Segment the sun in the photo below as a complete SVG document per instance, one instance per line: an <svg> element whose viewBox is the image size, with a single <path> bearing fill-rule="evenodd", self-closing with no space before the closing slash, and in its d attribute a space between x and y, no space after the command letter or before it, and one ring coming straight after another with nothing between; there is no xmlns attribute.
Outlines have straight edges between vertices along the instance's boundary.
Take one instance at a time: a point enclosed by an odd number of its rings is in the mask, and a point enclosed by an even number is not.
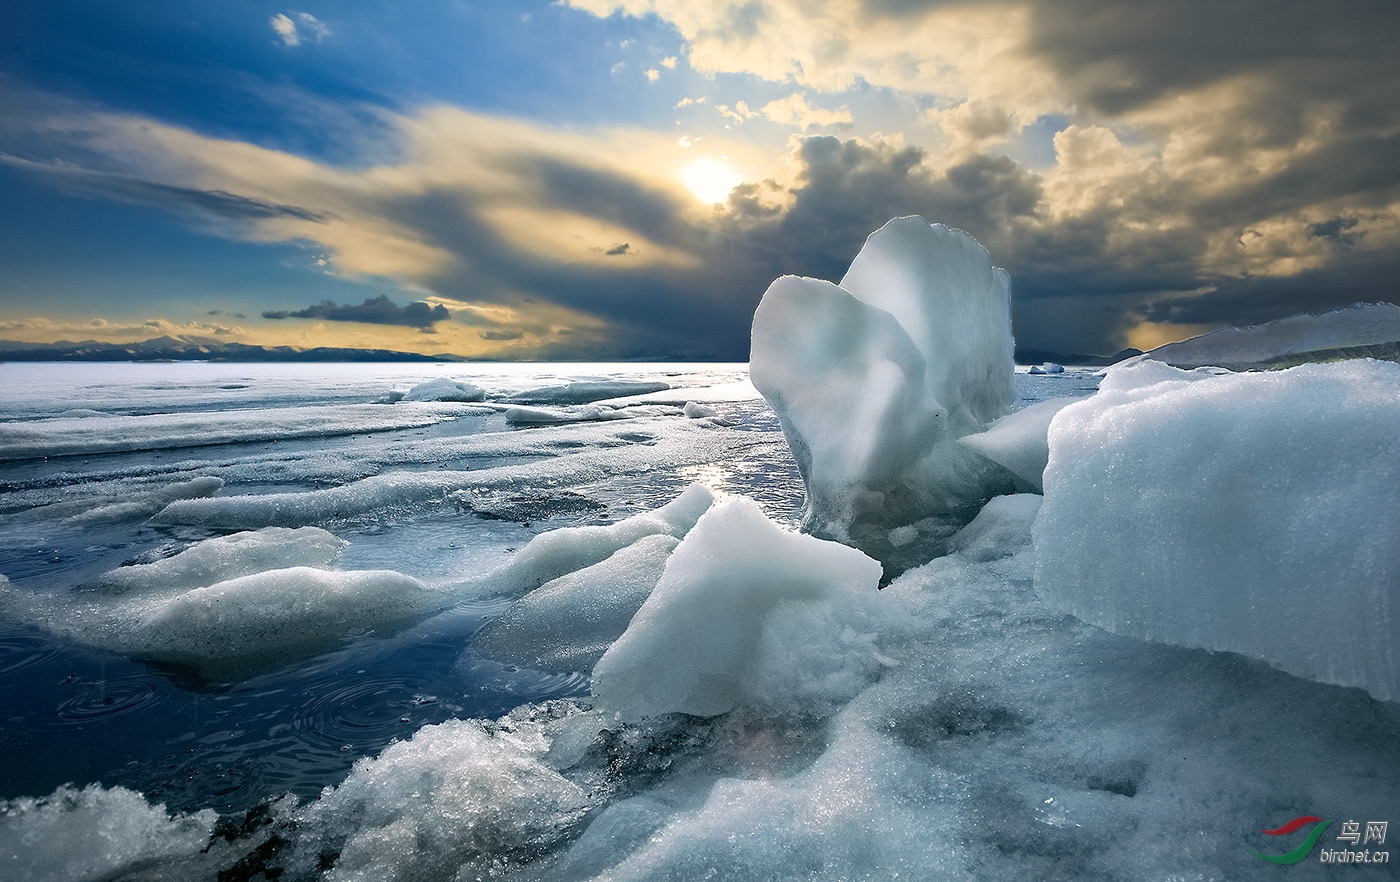
<svg viewBox="0 0 1400 882"><path fill-rule="evenodd" d="M743 181L742 176L723 161L712 159L702 159L688 166L683 175L684 184L703 202L713 204L724 203L733 189Z"/></svg>

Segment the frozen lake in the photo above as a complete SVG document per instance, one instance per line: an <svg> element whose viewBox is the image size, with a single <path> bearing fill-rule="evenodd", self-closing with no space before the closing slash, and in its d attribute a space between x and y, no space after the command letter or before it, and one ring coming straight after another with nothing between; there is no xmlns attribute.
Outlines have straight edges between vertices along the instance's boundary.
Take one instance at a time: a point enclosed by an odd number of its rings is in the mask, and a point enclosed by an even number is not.
<svg viewBox="0 0 1400 882"><path fill-rule="evenodd" d="M263 865L298 878L717 878L1275 878L1279 870L1253 853L1284 851L1259 831L1311 812L1336 821L1388 821L1400 806L1400 707L1351 689L1304 681L1242 656L1153 644L1105 633L1043 606L1030 587L1030 496L1015 496L954 554L908 574L851 614L842 642L867 669L851 682L779 684L795 704L626 725L590 711L588 671L539 670L482 656L475 636L524 592L505 572L530 539L558 528L631 524L698 482L718 496L751 497L777 525L797 526L803 487L777 420L740 365L619 364L257 365L196 364L0 364L0 571L9 581L0 602L1 794L0 857L11 847L31 878L214 878L238 864L247 879ZM207 664L208 644L260 636L247 608L177 609L177 595L213 580L171 565L254 529L279 565L366 574L363 611L315 619L265 653L230 650ZM1019 405L1093 392L1097 374L1073 368L1062 374L1016 374ZM275 613L321 584L301 577L256 586ZM127 846L89 844L122 815ZM133 570L178 580L164 587L121 580ZM456 400L410 400L443 393L439 377L458 381ZM396 616L378 613L406 591L417 599ZM805 659L810 647L768 648L775 658ZM1310 865L1310 879L1353 870ZM1393 878L1394 867L1371 867L1360 874Z"/></svg>

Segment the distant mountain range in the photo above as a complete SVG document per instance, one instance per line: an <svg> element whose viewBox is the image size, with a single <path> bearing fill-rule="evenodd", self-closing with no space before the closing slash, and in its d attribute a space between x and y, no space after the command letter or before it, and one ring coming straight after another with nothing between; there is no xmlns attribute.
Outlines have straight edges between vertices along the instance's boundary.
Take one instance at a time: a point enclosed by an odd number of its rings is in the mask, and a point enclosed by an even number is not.
<svg viewBox="0 0 1400 882"><path fill-rule="evenodd" d="M137 343L114 344L89 340L80 342L65 341L43 344L0 340L0 361L188 361L192 360L250 362L380 362L385 361L418 362L463 361L460 357L446 354L432 355L388 350L333 347L298 348L287 346L264 347L189 335L170 336L166 335Z"/></svg>
<svg viewBox="0 0 1400 882"><path fill-rule="evenodd" d="M1388 303L1358 304L1318 315L1302 314L1255 326L1224 328L1180 342L1167 344L1145 353L1129 348L1109 356L1059 353L1047 350L1017 349L1015 359L1018 364L1053 363L1084 366L1106 366L1134 357L1143 356L1185 368L1209 365L1235 370L1282 368L1304 363L1368 357L1400 362L1400 306ZM114 344L95 341L61 341L45 344L0 340L0 361L179 361L282 362L459 362L469 360L452 354L429 355L389 350L330 347L257 346L190 335L166 336L135 343Z"/></svg>

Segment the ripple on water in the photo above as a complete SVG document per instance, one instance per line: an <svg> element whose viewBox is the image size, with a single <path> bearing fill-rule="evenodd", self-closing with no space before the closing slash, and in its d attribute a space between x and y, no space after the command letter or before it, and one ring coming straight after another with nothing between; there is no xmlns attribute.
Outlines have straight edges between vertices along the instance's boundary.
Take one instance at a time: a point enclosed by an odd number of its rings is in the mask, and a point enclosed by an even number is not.
<svg viewBox="0 0 1400 882"><path fill-rule="evenodd" d="M404 676L363 676L347 684L341 674L332 681L325 681L305 689L311 698L297 709L291 723L298 739L310 745L350 752L376 749L396 737L405 737L423 725L442 720L445 710L439 697L424 691L421 683Z"/></svg>
<svg viewBox="0 0 1400 882"><path fill-rule="evenodd" d="M151 675L134 674L115 678L83 683L76 694L61 702L57 709L57 716L62 723L78 725L128 714L154 705L159 699L157 679Z"/></svg>
<svg viewBox="0 0 1400 882"><path fill-rule="evenodd" d="M0 674L6 674L33 666L56 656L58 652L51 639L39 635L9 634L0 636Z"/></svg>

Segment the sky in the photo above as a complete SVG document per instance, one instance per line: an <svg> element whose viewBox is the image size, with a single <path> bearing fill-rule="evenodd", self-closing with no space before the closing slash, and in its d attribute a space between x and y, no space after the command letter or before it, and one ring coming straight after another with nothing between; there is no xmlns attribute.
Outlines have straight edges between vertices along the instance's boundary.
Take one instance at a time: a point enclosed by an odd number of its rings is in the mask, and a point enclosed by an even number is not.
<svg viewBox="0 0 1400 882"><path fill-rule="evenodd" d="M647 359L746 360L752 313L768 283L786 273L838 281L870 231L908 213L971 232L1013 279L1013 330L1020 348L1096 355L1358 302L1400 302L1400 8L1393 0L982 0L639 0L312 2L145 0L17 0L0 10L0 340L129 342L176 334L265 345L366 347L483 358L555 360Z"/></svg>

